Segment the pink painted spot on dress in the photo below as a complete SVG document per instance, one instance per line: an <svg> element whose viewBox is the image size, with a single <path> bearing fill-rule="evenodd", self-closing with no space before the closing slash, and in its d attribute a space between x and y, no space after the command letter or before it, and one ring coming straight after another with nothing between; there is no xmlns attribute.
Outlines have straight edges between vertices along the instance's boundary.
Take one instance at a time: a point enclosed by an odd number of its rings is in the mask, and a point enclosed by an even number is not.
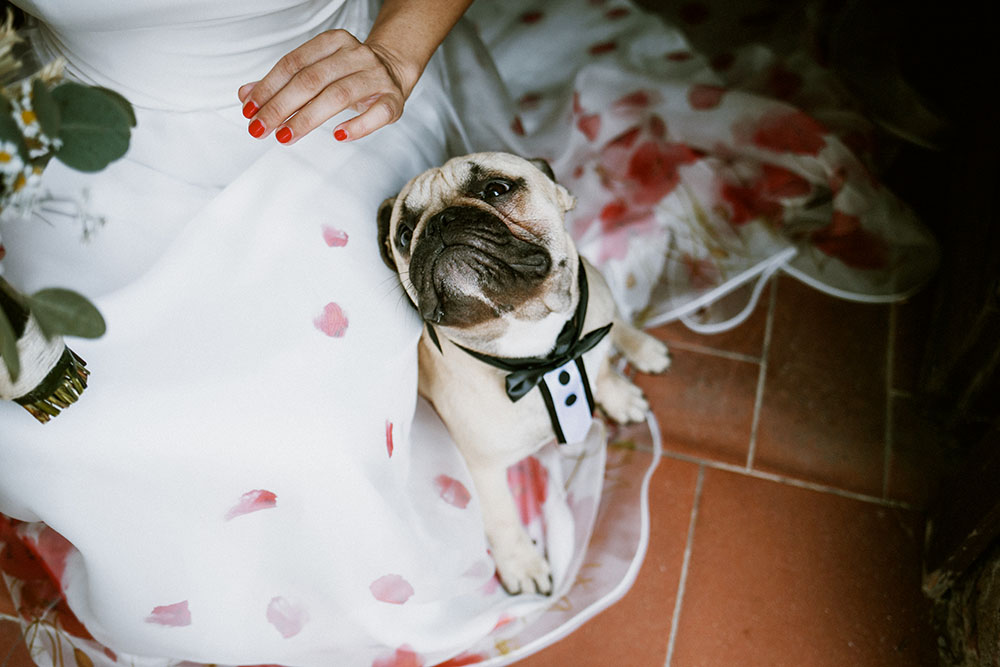
<svg viewBox="0 0 1000 667"><path fill-rule="evenodd" d="M695 84L690 89L688 95L688 101L691 107L696 110L708 110L713 109L719 106L727 90L720 86L705 84Z"/></svg>
<svg viewBox="0 0 1000 667"><path fill-rule="evenodd" d="M225 518L228 521L239 516L266 509L270 509L276 507L276 494L270 491L261 489L250 491L242 495L237 503L226 513Z"/></svg>
<svg viewBox="0 0 1000 667"><path fill-rule="evenodd" d="M423 667L423 662L419 655L412 650L408 645L403 645L395 651L393 655L383 658L377 659L372 663L372 667Z"/></svg>
<svg viewBox="0 0 1000 667"><path fill-rule="evenodd" d="M462 667L479 663L485 661L487 656L480 654L474 654L465 652L449 660L439 664L435 667Z"/></svg>
<svg viewBox="0 0 1000 667"><path fill-rule="evenodd" d="M393 431L393 423L387 419L385 423L386 435L386 445L389 459L393 454L394 450Z"/></svg>
<svg viewBox="0 0 1000 667"><path fill-rule="evenodd" d="M309 620L309 616L305 609L290 602L281 596L271 599L266 611L266 617L269 623L275 627L283 637L287 639L296 635L300 632Z"/></svg>
<svg viewBox="0 0 1000 667"><path fill-rule="evenodd" d="M348 320L343 311L337 303L331 302L325 306L322 314L314 319L313 322L316 328L328 336L333 337L343 337L348 327Z"/></svg>
<svg viewBox="0 0 1000 667"><path fill-rule="evenodd" d="M811 155L817 155L826 145L825 135L827 131L822 124L801 111L789 111L783 108L777 108L761 117L751 139L756 146L778 152Z"/></svg>
<svg viewBox="0 0 1000 667"><path fill-rule="evenodd" d="M597 56L612 52L617 48L617 43L612 40L593 44L588 50L591 56Z"/></svg>
<svg viewBox="0 0 1000 667"><path fill-rule="evenodd" d="M144 621L148 623L174 627L182 627L191 625L191 616L188 601L184 601L168 605L154 607L151 613Z"/></svg>
<svg viewBox="0 0 1000 667"><path fill-rule="evenodd" d="M646 108L659 101L659 96L654 92L641 89L623 96L614 102L614 108L621 110Z"/></svg>
<svg viewBox="0 0 1000 667"><path fill-rule="evenodd" d="M514 497L523 525L529 525L534 519L542 517L542 507L547 499L548 471L536 457L530 456L509 467L507 471L508 484Z"/></svg>
<svg viewBox="0 0 1000 667"><path fill-rule="evenodd" d="M408 581L399 575L395 574L388 574L374 581L369 587L372 594L378 601L394 604L403 604L414 594L414 590Z"/></svg>
<svg viewBox="0 0 1000 667"><path fill-rule="evenodd" d="M322 230L323 238L326 244L330 247L343 247L348 243L349 237L347 232L333 227L329 225L323 225Z"/></svg>
<svg viewBox="0 0 1000 667"><path fill-rule="evenodd" d="M436 477L434 481L440 496L444 501L458 508L462 509L466 508L471 499L471 495L467 488L459 481L449 476L443 474Z"/></svg>
<svg viewBox="0 0 1000 667"><path fill-rule="evenodd" d="M590 141L594 141L599 134L601 125L601 117L597 114L587 114L580 117L577 121L577 127Z"/></svg>

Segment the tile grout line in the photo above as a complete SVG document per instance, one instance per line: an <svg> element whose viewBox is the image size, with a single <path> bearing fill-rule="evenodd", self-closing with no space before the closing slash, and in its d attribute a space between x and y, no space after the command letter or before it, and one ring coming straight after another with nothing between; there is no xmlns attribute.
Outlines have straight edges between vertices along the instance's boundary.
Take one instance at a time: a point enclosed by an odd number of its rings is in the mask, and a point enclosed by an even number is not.
<svg viewBox="0 0 1000 667"><path fill-rule="evenodd" d="M703 354L716 357L751 363L760 363L760 358L749 355L681 341L677 341L666 339L662 340L672 349L676 349Z"/></svg>
<svg viewBox="0 0 1000 667"><path fill-rule="evenodd" d="M895 368L896 344L896 330L898 322L898 315L897 304L892 303L889 310L889 322L886 346L885 386L885 414L882 497L888 500L891 477L891 465L894 452L894 398L893 391Z"/></svg>
<svg viewBox="0 0 1000 667"><path fill-rule="evenodd" d="M680 461L708 468L742 475L756 479L767 481L862 502L888 508L908 510L915 510L914 506L907 502L860 493L805 480L798 479L756 469L750 470L740 465L696 457L681 453L664 450L661 455L667 459Z"/></svg>
<svg viewBox="0 0 1000 667"><path fill-rule="evenodd" d="M694 534L699 512L706 467L700 465L697 479L693 504L689 520L689 526L686 541L682 565L671 623L665 667L670 667L675 650L680 617L693 549Z"/></svg>
<svg viewBox="0 0 1000 667"><path fill-rule="evenodd" d="M747 457L745 468L752 471L755 460L757 445L758 430L762 406L766 375L768 364L777 295L777 280L772 278L769 293L769 301L760 361L760 365L754 403Z"/></svg>

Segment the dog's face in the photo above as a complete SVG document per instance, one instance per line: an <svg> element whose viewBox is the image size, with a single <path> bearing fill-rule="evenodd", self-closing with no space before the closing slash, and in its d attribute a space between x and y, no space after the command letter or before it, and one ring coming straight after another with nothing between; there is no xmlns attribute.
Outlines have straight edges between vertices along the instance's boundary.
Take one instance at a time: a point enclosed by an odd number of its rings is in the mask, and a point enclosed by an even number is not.
<svg viewBox="0 0 1000 667"><path fill-rule="evenodd" d="M383 260L398 273L402 285L424 320L444 330L456 342L479 348L523 324L540 321L558 313L560 323L575 306L578 257L564 226L564 215L575 203L568 191L556 183L544 161L531 161L504 153L478 153L453 159L412 179L395 198L384 201L379 212L379 237Z"/></svg>

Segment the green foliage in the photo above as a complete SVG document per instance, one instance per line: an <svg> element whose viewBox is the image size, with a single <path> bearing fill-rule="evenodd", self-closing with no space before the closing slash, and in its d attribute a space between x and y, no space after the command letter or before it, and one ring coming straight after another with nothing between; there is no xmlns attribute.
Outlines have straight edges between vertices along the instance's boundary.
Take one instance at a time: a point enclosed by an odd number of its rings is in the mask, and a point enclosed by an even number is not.
<svg viewBox="0 0 1000 667"><path fill-rule="evenodd" d="M97 172L124 155L128 148L131 128L134 124L134 116L129 113L130 107L121 103L125 100L118 95L109 95L107 90L66 81L53 88L50 94L58 111L59 131L57 137L63 143L56 152L55 157L71 168L86 172Z"/></svg>
<svg viewBox="0 0 1000 667"><path fill-rule="evenodd" d="M0 142L7 154L0 162L0 210L54 157L73 169L85 172L99 171L126 153L136 119L132 106L123 96L108 89L64 81L54 83L40 75L28 84L16 84L0 91ZM61 335L94 338L104 334L106 325L98 309L83 296L71 290L60 288L45 289L28 296L20 294L0 277L0 288L34 316L45 336L50 338ZM21 370L15 329L8 315L0 307L0 357L15 381Z"/></svg>
<svg viewBox="0 0 1000 667"><path fill-rule="evenodd" d="M17 341L13 327L3 309L0 307L0 356L6 365L8 373L13 381L16 381L20 373L20 361L16 345Z"/></svg>
<svg viewBox="0 0 1000 667"><path fill-rule="evenodd" d="M63 288L49 288L37 292L25 299L28 309L34 316L44 334L49 338L58 335L67 335L88 338L97 338L104 334L106 329L105 321L95 306L79 293Z"/></svg>

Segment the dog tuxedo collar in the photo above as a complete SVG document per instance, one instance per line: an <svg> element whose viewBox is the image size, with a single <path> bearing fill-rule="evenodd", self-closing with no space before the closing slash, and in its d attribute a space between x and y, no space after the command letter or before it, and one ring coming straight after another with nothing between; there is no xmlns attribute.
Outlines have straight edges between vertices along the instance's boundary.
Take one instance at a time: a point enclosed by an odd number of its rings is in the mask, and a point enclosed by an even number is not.
<svg viewBox="0 0 1000 667"><path fill-rule="evenodd" d="M519 358L494 357L460 346L462 350L479 360L507 372L505 380L506 392L512 402L516 402L538 385L547 408L559 444L581 441L590 427L595 407L594 400L582 357L588 351L595 347L611 328L611 323L581 336L589 294L585 269L581 261L578 273L580 299L575 313L566 323L558 335L553 350L545 357ZM440 349L435 333L428 324L430 337Z"/></svg>

